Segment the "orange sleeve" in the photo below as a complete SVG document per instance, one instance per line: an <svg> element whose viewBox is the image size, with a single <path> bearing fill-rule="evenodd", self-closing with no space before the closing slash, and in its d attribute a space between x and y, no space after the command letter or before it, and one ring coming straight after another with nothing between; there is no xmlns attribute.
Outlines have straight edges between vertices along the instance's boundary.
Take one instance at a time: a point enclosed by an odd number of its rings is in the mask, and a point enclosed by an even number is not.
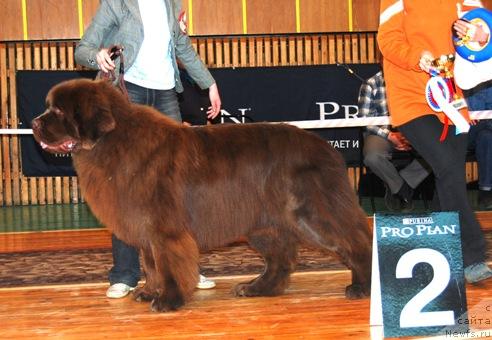
<svg viewBox="0 0 492 340"><path fill-rule="evenodd" d="M411 46L406 36L403 23L404 13L404 2L401 0L381 0L380 7L380 23L377 38L379 47L385 59L398 66L403 69L410 70L419 70L418 65L422 51L422 49Z"/></svg>

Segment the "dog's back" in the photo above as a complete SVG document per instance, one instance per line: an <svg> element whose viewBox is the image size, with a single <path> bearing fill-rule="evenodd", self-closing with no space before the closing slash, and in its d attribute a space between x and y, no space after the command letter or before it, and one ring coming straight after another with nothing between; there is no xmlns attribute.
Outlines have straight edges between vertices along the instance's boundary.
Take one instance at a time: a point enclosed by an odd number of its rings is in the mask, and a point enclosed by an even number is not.
<svg viewBox="0 0 492 340"><path fill-rule="evenodd" d="M191 128L183 139L194 146L189 159L183 158L187 172L185 178L187 205L192 222L191 226L203 248L214 247L237 239L238 235L243 236L261 224L281 224L287 217L292 220L294 212L305 202L312 201L316 197L305 195L311 191L319 200L324 196L338 196L337 200L347 201L352 206L354 194L349 187L344 160L328 143L317 136L294 127L283 124L249 124L196 128ZM335 203L328 199L323 208L329 211ZM216 237L210 236L208 228L213 228L218 231ZM209 203L214 201L213 208ZM197 225L192 221L200 221Z"/></svg>

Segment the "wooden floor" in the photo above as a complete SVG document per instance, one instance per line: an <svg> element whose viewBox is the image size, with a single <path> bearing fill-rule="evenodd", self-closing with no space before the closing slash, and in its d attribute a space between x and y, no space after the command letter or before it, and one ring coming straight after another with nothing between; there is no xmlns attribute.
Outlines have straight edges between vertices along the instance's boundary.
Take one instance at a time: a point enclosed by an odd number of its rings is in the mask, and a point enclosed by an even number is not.
<svg viewBox="0 0 492 340"><path fill-rule="evenodd" d="M369 327L370 299L348 300L344 298L344 288L350 281L349 271L344 270L323 271L295 273L292 277L291 284L285 295L272 298L234 298L230 292L235 284L252 278L254 276L230 276L214 277L218 286L211 290L197 290L191 302L179 311L170 313L155 313L150 311L149 304L136 302L130 297L114 300L105 297L106 283L8 288L0 288L0 339L195 339L199 338L222 339L381 339L381 327ZM58 231L0 234L0 252L25 251L39 251L48 250L79 248L108 247L109 235L103 230L82 230L78 231ZM489 320L472 326L471 338L492 338L492 281L480 286L467 285L468 308L475 319ZM492 213L480 213L479 218L485 231L492 230ZM442 339L458 338L449 336Z"/></svg>
<svg viewBox="0 0 492 340"><path fill-rule="evenodd" d="M199 338L222 339L290 339L378 339L381 329L369 326L369 299L357 300L346 300L343 296L344 287L349 281L349 273L345 271L309 272L293 274L290 287L284 296L272 298L235 298L229 293L232 285L252 277L216 277L217 287L211 290L197 290L191 302L180 311L169 313L155 313L150 311L148 303L135 302L131 297L120 299L109 299L104 296L106 284L80 285L0 289L0 339L7 339L195 339ZM492 303L491 295L492 281L479 288L469 285L467 290L469 310L475 310L474 317L491 320L492 312L487 312ZM480 331L492 337L491 325L474 325L474 338L479 338Z"/></svg>

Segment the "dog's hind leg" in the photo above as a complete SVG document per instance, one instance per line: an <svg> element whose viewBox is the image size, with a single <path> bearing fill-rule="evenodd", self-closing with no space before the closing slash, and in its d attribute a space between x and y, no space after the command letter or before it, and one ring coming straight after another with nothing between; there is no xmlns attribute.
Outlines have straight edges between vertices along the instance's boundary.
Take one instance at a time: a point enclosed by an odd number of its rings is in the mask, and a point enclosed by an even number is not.
<svg viewBox="0 0 492 340"><path fill-rule="evenodd" d="M359 220L355 218L351 221L347 222L357 227L352 233L352 235L345 235L348 239L346 242L346 248L339 248L337 251L342 261L351 271L352 279L352 283L345 288L345 295L347 298L354 299L362 298L370 295L372 260L372 245L366 217L362 216ZM357 212L353 213L357 216Z"/></svg>
<svg viewBox="0 0 492 340"><path fill-rule="evenodd" d="M370 294L372 243L366 216L358 204L356 196L346 179L341 178L336 182L332 181L326 182L325 178L318 173L314 173L309 176L304 176L303 181L299 181L296 194L299 204L294 213L297 224L298 235L304 237L307 241L316 246L334 253L338 254L341 260L352 272L352 284L346 288L345 295L349 298L360 298Z"/></svg>
<svg viewBox="0 0 492 340"><path fill-rule="evenodd" d="M282 294L288 285L290 273L295 270L297 258L297 250L298 240L293 234L284 230L280 233L273 229L263 229L254 232L248 236L248 241L251 247L258 251L263 256L265 263L265 270L261 275L249 282L238 284L234 289L235 296L273 296Z"/></svg>
<svg viewBox="0 0 492 340"><path fill-rule="evenodd" d="M328 222L319 222L326 227L321 230L316 226L316 222L311 221L307 219L300 219L299 222L302 230L309 230L305 235L310 235L305 239L313 245L338 255L341 261L351 270L352 276L352 284L346 287L345 293L346 297L354 299L370 295L371 263L371 252L369 235L367 224L364 217L364 224L362 221L348 220L339 225L332 220ZM351 226L349 230L343 231L338 228L345 225ZM325 229L334 229L337 231L331 232L326 232ZM337 224L337 228L332 226Z"/></svg>
<svg viewBox="0 0 492 340"><path fill-rule="evenodd" d="M199 255L198 248L196 243L189 233L182 232L178 234L163 236L160 239L152 241L151 246L152 255L155 262L156 273L155 278L152 283L155 284L157 296L152 300L151 307L152 310L162 312L175 310L184 305L186 301L190 298L195 288L198 281L198 267Z"/></svg>

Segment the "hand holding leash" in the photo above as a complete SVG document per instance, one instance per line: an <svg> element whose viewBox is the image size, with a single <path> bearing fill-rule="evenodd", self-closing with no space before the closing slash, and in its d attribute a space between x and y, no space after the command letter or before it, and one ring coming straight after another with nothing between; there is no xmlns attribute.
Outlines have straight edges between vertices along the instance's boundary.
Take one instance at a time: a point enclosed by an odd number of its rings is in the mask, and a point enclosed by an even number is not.
<svg viewBox="0 0 492 340"><path fill-rule="evenodd" d="M124 79L124 74L125 70L124 65L123 46L117 45L113 45L108 48L104 48L99 51L96 56L100 71L96 77L96 79L105 79L117 85L128 100L128 95L125 84ZM115 65L114 61L119 57L119 73L117 76L114 70L115 70Z"/></svg>
<svg viewBox="0 0 492 340"><path fill-rule="evenodd" d="M96 55L96 59L99 69L105 73L109 73L115 69L115 64L111 55L110 54L110 49L108 48L102 48Z"/></svg>

